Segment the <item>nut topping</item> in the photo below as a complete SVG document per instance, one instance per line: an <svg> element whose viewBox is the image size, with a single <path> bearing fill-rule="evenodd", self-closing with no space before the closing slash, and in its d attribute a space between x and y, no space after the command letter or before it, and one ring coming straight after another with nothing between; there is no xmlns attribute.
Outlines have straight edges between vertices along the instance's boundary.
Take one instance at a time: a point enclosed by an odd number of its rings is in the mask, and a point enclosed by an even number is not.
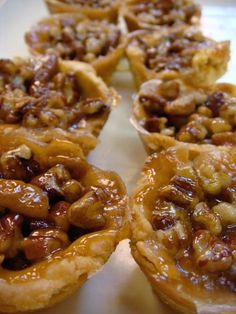
<svg viewBox="0 0 236 314"><path fill-rule="evenodd" d="M69 245L69 240L67 236L63 231L56 229L40 229L32 232L28 238L24 239L23 245L23 249L26 256L28 260L33 261L37 261L47 257L54 253L59 251L65 248Z"/></svg>
<svg viewBox="0 0 236 314"><path fill-rule="evenodd" d="M152 133L159 133L176 139L177 141L198 144L209 144L231 146L235 145L236 141L236 98L231 96L230 91L225 91L226 87L219 84L209 88L196 90L186 85L177 79L172 81L151 81L143 85L136 100L134 108L135 117L143 128ZM228 86L233 89L233 86ZM168 140L172 143L174 141Z"/></svg>
<svg viewBox="0 0 236 314"><path fill-rule="evenodd" d="M47 217L48 213L49 203L48 205L48 200L46 196L41 189L35 186L30 184L26 184L19 181L0 179L0 206L3 207L8 208L14 212L30 217L39 218L43 218Z"/></svg>
<svg viewBox="0 0 236 314"><path fill-rule="evenodd" d="M211 291L222 289L235 292L236 230L236 153L235 148L222 148L212 147L205 150L192 151L188 145L179 145L150 156L144 168L142 180L134 197L133 219L136 223L133 230L134 236L132 240L143 244L142 248L147 247L147 256L153 263L159 265L160 260L167 267L172 267L171 278L178 278L180 284L187 282L191 285L195 285L202 289ZM156 247L152 252L152 245ZM164 277L166 272L166 267L163 273Z"/></svg>
<svg viewBox="0 0 236 314"><path fill-rule="evenodd" d="M104 205L101 200L101 197L95 191L91 191L87 193L70 207L68 213L68 217L71 224L83 229L87 229L94 230L99 229L105 226L106 222L104 215Z"/></svg>

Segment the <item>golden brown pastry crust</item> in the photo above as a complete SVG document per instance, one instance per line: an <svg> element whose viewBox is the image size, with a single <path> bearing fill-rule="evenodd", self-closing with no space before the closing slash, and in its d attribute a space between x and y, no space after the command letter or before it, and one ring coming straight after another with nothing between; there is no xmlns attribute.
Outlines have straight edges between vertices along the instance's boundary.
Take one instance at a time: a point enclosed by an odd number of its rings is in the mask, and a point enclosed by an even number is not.
<svg viewBox="0 0 236 314"><path fill-rule="evenodd" d="M121 14L124 18L128 28L129 32L131 32L140 29L155 29L160 31L166 28L170 28L175 27L176 24L182 23L191 25L198 24L201 15L201 11L199 6L191 1L187 0L182 1L182 3L178 8L178 14L176 14L176 9L172 10L175 12L173 12L167 9L167 12L163 11L161 15L155 20L155 19L151 22L145 19L140 18L139 14L134 11L134 6L138 4L145 6L153 1L146 1L147 3L143 2L139 0L124 0L121 6ZM191 13L191 17L187 16L183 9L185 7L191 7L192 12ZM163 1L164 6L166 1ZM152 16L152 14L149 15Z"/></svg>
<svg viewBox="0 0 236 314"><path fill-rule="evenodd" d="M74 61L64 61L59 59L59 68L60 72L65 74L74 73L76 77L79 91L84 99L89 98L99 98L105 102L109 109L95 115L91 115L82 126L74 130L70 130L52 127L46 128L37 128L33 129L27 128L26 129L19 124L12 125L12 128L21 128L21 132L29 132L38 138L42 141L50 142L52 140L57 138L66 139L80 144L86 154L95 147L98 141L95 137L98 137L109 116L111 109L117 104L119 97L115 90L112 88L108 88L101 78L96 75L95 71L91 65L85 63ZM18 57L14 62L18 67L24 67L27 61ZM39 60L44 58L46 57L39 57Z"/></svg>
<svg viewBox="0 0 236 314"><path fill-rule="evenodd" d="M158 92L158 87L165 83L165 81L157 80L152 80L143 84L139 92L134 101L133 108L133 112L130 121L137 131L141 139L148 154L160 151L169 147L177 145L182 143L180 140L176 139L176 133L172 136L163 134L156 132L149 132L143 124L148 119L149 115L139 101L139 96L143 93L146 95L150 94L155 94L158 96L162 96ZM189 98L186 108L193 102L197 103L197 98L206 97L205 95L211 94L215 92L225 93L233 99L236 97L236 88L234 85L226 83L219 83L211 86L207 88L197 89L187 85L183 82L179 80L175 80L171 82L176 82L180 87L180 94L182 91L185 95L186 99ZM199 145L194 143L188 143L189 147L194 151L199 151ZM201 144L201 149L207 149L211 147L211 144ZM160 113L160 117L162 116ZM228 145L227 143L224 145Z"/></svg>
<svg viewBox="0 0 236 314"><path fill-rule="evenodd" d="M216 42L203 36L196 28L181 26L169 31L164 30L159 32L157 31L143 30L135 32L130 37L130 41L126 49L126 54L128 58L131 70L132 70L137 86L148 80L157 78L166 80L179 78L186 81L189 84L196 86L208 86L212 84L226 72L230 54L230 44L228 41L220 42ZM201 35L201 40L208 42L208 44L200 46L196 49L187 68L180 66L179 69L172 69L166 68L156 71L147 67L145 63L146 61L146 54L144 50L138 42L137 39L149 47L152 47L162 40L162 44L164 44L165 40L169 36L180 36L178 38L192 36L193 33ZM174 61L176 56L171 60ZM155 56L159 56L156 52Z"/></svg>
<svg viewBox="0 0 236 314"><path fill-rule="evenodd" d="M167 185L170 179L174 174L176 165L185 164L197 157L204 151L200 148L194 152L190 150L188 144L183 144L168 149L159 154L156 153L149 157L146 162L142 172L141 178L138 182L132 197L130 206L132 214L131 223L131 229L132 233L131 240L131 251L133 256L148 279L155 293L167 304L172 308L179 313L193 314L200 313L208 314L213 313L235 313L236 309L235 293L223 287L217 288L207 289L183 275L180 270L175 259L169 249L163 244L158 239L150 220L152 210L157 210L155 206L157 195L157 190L160 186ZM218 157L220 152L230 152L229 148L216 148L214 153ZM209 151L212 155L214 149L211 146L205 155L204 159ZM167 163L164 163L160 156L166 156ZM235 154L235 150L231 150L231 154Z"/></svg>
<svg viewBox="0 0 236 314"><path fill-rule="evenodd" d="M49 26L53 28L57 26L60 19L73 19L79 24L80 22L85 23L93 23L93 21L89 21L86 17L81 14L75 14L64 13L52 15L41 20L26 34L25 38L30 50L33 55L44 55L48 50L42 50L43 43L46 42L47 44L47 39L42 35L40 33L40 25L44 30L45 26ZM124 54L127 41L125 37L121 33L118 44L115 48L110 51L105 55L97 57L93 62L89 62L95 69L98 75L102 77L106 82L109 82L120 60ZM57 51L55 50L55 51L57 55ZM99 23L98 21L95 23Z"/></svg>
<svg viewBox="0 0 236 314"><path fill-rule="evenodd" d="M74 4L74 5L63 3L62 1L54 0L45 0L45 2L47 6L50 13L79 13L84 15L91 19L96 20L104 20L104 19L108 20L112 22L116 22L118 17L118 10L120 5L120 1L118 0L114 1L108 8L93 8L88 6L84 6L84 7Z"/></svg>
<svg viewBox="0 0 236 314"><path fill-rule="evenodd" d="M43 169L47 169L59 163L72 170L75 176L77 172L81 178L84 187L89 187L94 186L111 189L111 195L115 196L116 200L111 199L106 205L110 217L107 222L106 227L99 231L93 233L89 233L79 238L75 241L66 249L23 270L17 271L13 271L0 267L0 286L2 290L0 297L0 301L1 311L9 313L30 311L47 308L61 301L82 285L85 281L98 271L107 260L121 239L125 238L128 234L127 219L127 199L125 187L118 175L113 172L105 171L101 170L90 165L84 159L83 154L79 146L68 141L60 140L55 140L49 144L27 137L20 135L17 137L9 131L0 130L0 137L1 141L0 154L18 147L23 144L28 146ZM111 184L109 188L106 182L107 180Z"/></svg>

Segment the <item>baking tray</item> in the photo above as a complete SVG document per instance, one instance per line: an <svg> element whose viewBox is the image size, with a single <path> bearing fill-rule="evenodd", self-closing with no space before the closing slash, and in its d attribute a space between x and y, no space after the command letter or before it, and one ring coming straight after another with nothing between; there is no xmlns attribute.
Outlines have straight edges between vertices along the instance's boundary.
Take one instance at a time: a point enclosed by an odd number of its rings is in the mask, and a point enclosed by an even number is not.
<svg viewBox="0 0 236 314"><path fill-rule="evenodd" d="M102 270L92 278L75 294L64 302L51 309L36 313L53 314L93 314L170 314L174 312L161 303L154 295L146 279L130 255L128 240L121 242L116 251ZM139 138L129 122L132 101L132 97L135 93L132 76L127 70L127 63L123 60L111 83L121 95L120 106L114 109L100 137L100 144L88 157L89 161L99 167L113 170L119 173L123 179L129 192L131 192L137 180L146 156ZM0 0L0 58L11 58L15 56L20 56L24 57L28 55L28 51L24 41L24 33L39 19L47 15L47 11L42 0ZM228 72L220 81L234 83L236 79L236 0L206 0L199 1L203 8L202 28L205 34L210 36L217 40L231 40L231 59Z"/></svg>

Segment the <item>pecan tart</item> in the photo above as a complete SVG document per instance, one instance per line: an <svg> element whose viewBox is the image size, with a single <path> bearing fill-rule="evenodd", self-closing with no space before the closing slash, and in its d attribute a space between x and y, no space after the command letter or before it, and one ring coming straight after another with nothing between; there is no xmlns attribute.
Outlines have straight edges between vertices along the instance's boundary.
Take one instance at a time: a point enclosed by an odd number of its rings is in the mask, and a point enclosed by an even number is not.
<svg viewBox="0 0 236 314"><path fill-rule="evenodd" d="M28 132L36 133L47 141L57 137L68 139L81 144L86 154L96 145L96 139L105 123L109 115L111 108L117 101L117 95L113 89L109 89L101 79L95 75L95 71L90 65L78 62L70 61L62 61L52 54L44 57L26 60L20 59L12 60L4 59L0 60L0 124L10 124L16 127L26 128Z"/></svg>
<svg viewBox="0 0 236 314"><path fill-rule="evenodd" d="M236 313L236 280L235 275L236 257L236 148L214 148L208 151L191 152L186 143L168 149L160 153L156 153L149 157L143 170L142 177L132 198L132 236L131 247L133 256L149 280L156 294L165 302L179 312L188 314L197 313L209 314L214 313Z"/></svg>
<svg viewBox="0 0 236 314"><path fill-rule="evenodd" d="M116 22L118 17L118 11L120 4L120 0L44 0L51 14L52 13L77 13L82 14L86 16L91 19L98 20L108 20L112 22Z"/></svg>
<svg viewBox="0 0 236 314"><path fill-rule="evenodd" d="M25 137L20 134L17 138L12 133L0 130L0 195L0 286L1 290L0 299L1 311L10 313L36 310L50 306L62 300L78 288L91 276L103 266L120 240L127 236L128 231L126 218L127 200L125 187L118 175L112 172L100 170L88 164L84 158L79 145L63 140L55 140L48 144Z"/></svg>
<svg viewBox="0 0 236 314"><path fill-rule="evenodd" d="M25 34L25 39L33 54L54 54L66 60L72 60L85 62L91 64L95 69L98 75L107 81L110 79L119 61L124 54L126 42L119 29L117 26L106 21L91 21L77 14L59 14L57 15L53 15L43 19L33 26L30 31Z"/></svg>
<svg viewBox="0 0 236 314"><path fill-rule="evenodd" d="M129 31L133 31L139 29L144 29L146 28L151 29L155 28L156 29L171 28L177 25L182 24L192 25L198 23L201 15L201 11L200 6L195 3L191 0L148 0L125 0L121 8L121 13L125 20Z"/></svg>
<svg viewBox="0 0 236 314"><path fill-rule="evenodd" d="M186 27L180 26L171 31L158 31L146 30L134 32L130 39L126 52L135 79L138 85L152 78L169 79L180 78L185 80L190 84L198 86L207 86L212 84L226 72L228 63L230 56L230 44L228 41L218 42L204 36L199 29L192 27Z"/></svg>
<svg viewBox="0 0 236 314"><path fill-rule="evenodd" d="M190 147L194 149L200 144L205 148L210 145L225 146L236 146L236 86L224 83L219 83L207 88L195 89L185 84L179 80L164 81L156 80L152 80L143 84L134 102L133 111L133 115L131 121L137 130L149 153L154 151L158 151L182 142L190 143Z"/></svg>

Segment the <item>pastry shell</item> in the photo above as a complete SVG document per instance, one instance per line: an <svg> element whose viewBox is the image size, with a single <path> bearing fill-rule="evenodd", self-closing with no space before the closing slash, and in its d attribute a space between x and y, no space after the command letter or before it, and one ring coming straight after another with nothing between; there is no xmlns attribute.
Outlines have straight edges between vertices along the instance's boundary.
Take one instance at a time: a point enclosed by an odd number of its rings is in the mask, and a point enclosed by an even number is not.
<svg viewBox="0 0 236 314"><path fill-rule="evenodd" d="M79 13L84 15L93 20L108 20L114 23L117 21L118 15L118 11L120 4L120 0L117 0L113 1L109 7L105 8L93 8L89 6L82 6L74 4L68 4L61 2L63 1L55 0L45 0L45 2L48 8L49 12L53 14L56 13Z"/></svg>
<svg viewBox="0 0 236 314"><path fill-rule="evenodd" d="M176 22L175 24L174 22L172 26L168 26L168 24L156 25L158 24L153 24L146 22L140 20L135 14L132 10L132 5L136 3L140 3L140 1L138 0L126 0L122 2L120 13L123 17L127 25L127 27L129 31L130 32L141 29L154 29L160 31L164 29L170 29L175 26ZM199 24L199 22L201 15L201 11L199 5L195 4L193 4L196 10L195 14L192 17L188 24L192 25L195 24ZM178 23L182 23L186 23L182 21L175 21Z"/></svg>
<svg viewBox="0 0 236 314"><path fill-rule="evenodd" d="M179 269L167 248L159 242L150 222L149 217L150 210L154 207L154 202L158 186L165 185L173 174L172 164L184 163L192 160L202 152L201 147L194 151L189 149L188 144L183 144L171 148L158 154L157 152L147 158L140 178L132 195L130 204L131 212L131 251L134 258L149 281L155 294L165 303L178 313L193 314L208 314L212 313L221 314L223 313L232 314L236 312L236 308L235 293L223 288L215 289L206 289L202 286L195 284L180 273ZM158 156L165 154L169 154L169 166L163 164ZM228 151L228 148L221 148L216 151ZM215 148L210 147L209 151Z"/></svg>
<svg viewBox="0 0 236 314"><path fill-rule="evenodd" d="M16 124L12 125L6 125L6 127L16 128L20 128L22 133L28 133L42 141L50 142L52 140L57 138L66 139L79 144L83 148L84 154L88 154L90 150L94 149L98 142L97 138L105 124L113 107L118 103L119 97L116 91L112 88L107 87L101 78L96 75L94 68L90 65L85 63L74 61L66 61L59 59L59 70L63 73L75 73L77 80L78 87L83 98L88 98L97 97L102 99L108 107L108 109L98 115L90 116L82 126L75 130L65 130L58 128L52 128L54 127L32 129L26 128ZM25 59L17 58L13 61L18 67L22 66L23 67L26 61ZM45 56L42 56L38 59L45 58Z"/></svg>
<svg viewBox="0 0 236 314"><path fill-rule="evenodd" d="M139 93L134 99L132 114L130 121L138 133L140 138L143 143L146 150L148 154L152 154L154 152L158 152L162 150L183 143L174 137L166 135L156 132L148 132L140 122L148 116L144 109L140 104L138 100ZM225 83L218 83L212 86L199 89L206 94L219 91L224 92L228 94L232 97L236 97L236 88L233 84ZM145 90L146 92L150 91L156 91L156 87L164 81L158 80L151 80L141 85L140 91ZM188 145L190 149L194 151L198 151L201 145L201 149L208 149L212 147L212 144L201 144L189 143ZM180 88L182 88L187 91L192 92L197 91L192 87L187 85L183 82L179 80L175 80L180 84Z"/></svg>
<svg viewBox="0 0 236 314"><path fill-rule="evenodd" d="M211 40L211 45L200 48L195 52L191 62L191 66L187 69L174 70L170 69L165 69L158 72L148 68L145 64L145 53L141 47L135 43L135 38L141 38L143 42L150 44L154 43L159 40L164 36L181 32L186 33L190 32L191 33L197 31L192 27L187 27L181 26L169 31L141 30L130 34L129 44L127 45L126 52L127 58L137 86L139 86L146 81L157 78L167 80L179 78L194 86L208 86L212 84L226 72L229 59L230 59L230 41L216 42Z"/></svg>
<svg viewBox="0 0 236 314"><path fill-rule="evenodd" d="M34 56L40 55L44 55L45 53L40 46L44 41L47 42L47 39L43 38L46 36L40 36L40 32L43 31L39 29L41 25L44 30L46 26L47 27L52 27L57 26L60 19L67 18L74 19L78 23L85 21L90 21L86 17L81 14L65 13L60 14L54 14L48 17L42 19L26 34L25 39L30 49L30 51ZM127 41L125 37L121 34L117 47L104 56L100 56L90 63L94 68L99 76L103 78L108 83L111 79L112 75L116 68L120 60L124 54ZM46 34L49 32L47 30ZM76 60L73 61L76 62Z"/></svg>
<svg viewBox="0 0 236 314"><path fill-rule="evenodd" d="M46 170L59 163L72 171L74 176L78 175L84 187L93 186L106 187L111 193L111 200L106 204L106 208L109 212L109 218L105 228L99 231L87 234L79 238L75 241L66 249L21 271L11 271L0 267L0 285L1 289L0 300L1 311L8 313L21 312L43 309L50 307L63 300L77 289L88 279L98 271L105 263L114 250L119 241L128 236L127 215L127 198L125 186L118 175L113 172L101 170L87 163L79 146L71 142L63 140L55 140L48 144L20 135L16 137L11 131L1 129L0 134L1 144L0 149L0 153L16 148L23 144L28 146L33 153L35 160L40 163L41 167Z"/></svg>

